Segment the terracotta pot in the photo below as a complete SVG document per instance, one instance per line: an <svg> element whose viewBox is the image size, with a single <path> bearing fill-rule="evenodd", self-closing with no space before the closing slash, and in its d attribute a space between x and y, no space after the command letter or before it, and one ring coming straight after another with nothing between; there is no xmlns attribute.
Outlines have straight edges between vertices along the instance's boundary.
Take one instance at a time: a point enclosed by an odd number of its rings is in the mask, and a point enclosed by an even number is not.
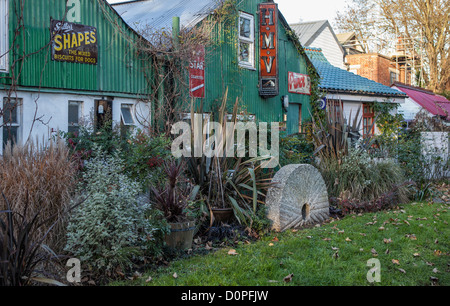
<svg viewBox="0 0 450 306"><path fill-rule="evenodd" d="M191 248L195 229L195 221L186 221L188 222L176 223L169 223L171 230L170 234L166 235L165 240L166 244L171 248L182 249L182 250Z"/></svg>
<svg viewBox="0 0 450 306"><path fill-rule="evenodd" d="M230 223L234 218L234 212L232 208L212 208L213 215L214 217L214 221L217 223L222 223L220 222L226 223Z"/></svg>

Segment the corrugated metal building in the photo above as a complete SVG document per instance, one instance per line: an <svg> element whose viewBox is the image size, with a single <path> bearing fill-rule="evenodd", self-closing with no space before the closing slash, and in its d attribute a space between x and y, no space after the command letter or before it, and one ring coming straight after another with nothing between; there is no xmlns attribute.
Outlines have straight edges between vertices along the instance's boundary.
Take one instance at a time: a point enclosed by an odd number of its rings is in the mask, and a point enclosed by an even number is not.
<svg viewBox="0 0 450 306"><path fill-rule="evenodd" d="M150 109L148 103L144 103L150 90L148 84L152 77L150 66L138 55L137 46L141 37L123 21L105 0L41 0L37 1L17 0L0 0L0 57L0 107L4 114L0 118L0 144L14 138L17 142L25 141L30 137L50 138L55 131L74 131L83 119L95 121L106 114L110 114L114 122L144 128L150 120Z"/></svg>
<svg viewBox="0 0 450 306"><path fill-rule="evenodd" d="M213 106L219 104L228 87L228 102L231 108L237 97L250 115L255 115L258 120L264 122L285 122L289 133L298 133L300 124L310 118L310 88L305 89L310 83L308 76L308 67L314 69L303 52L299 43L300 51L289 34L292 30L277 7L272 1L256 0L233 1L236 20L217 24L212 31L211 38L216 44L207 51L204 84L204 95L199 96L204 100L204 110L209 113ZM181 27L187 29L197 26L209 18L214 18L215 10L219 10L225 1L211 0L198 1L194 0L148 0L144 1L130 1L112 5L125 21L138 32L150 27L155 30L165 29L170 31L173 17L180 17ZM289 101L289 106L283 109L282 100ZM261 72L271 70L268 77ZM272 63L271 56L276 56ZM274 25L269 24L275 19Z"/></svg>

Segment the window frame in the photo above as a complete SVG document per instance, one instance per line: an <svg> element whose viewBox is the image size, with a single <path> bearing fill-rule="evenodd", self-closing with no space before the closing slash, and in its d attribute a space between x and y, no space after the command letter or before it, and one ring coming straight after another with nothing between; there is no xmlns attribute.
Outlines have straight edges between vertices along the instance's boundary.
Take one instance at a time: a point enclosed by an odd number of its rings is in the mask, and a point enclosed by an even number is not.
<svg viewBox="0 0 450 306"><path fill-rule="evenodd" d="M135 104L123 103L120 105L120 107L121 125L127 127L133 127L136 125L135 112ZM130 113L132 121L134 121L131 123L127 123L124 117L123 110L125 108L129 108Z"/></svg>
<svg viewBox="0 0 450 306"><path fill-rule="evenodd" d="M364 103L363 106L363 116L362 120L363 126L363 137L370 137L374 135L375 130L375 126L374 122L375 118L375 114L374 109L372 104ZM368 130L372 125L372 128L370 132Z"/></svg>
<svg viewBox="0 0 450 306"><path fill-rule="evenodd" d="M83 108L83 101L69 100L68 103L68 132L70 132L70 128L74 128L78 131L79 131L80 123L80 119L82 118ZM75 123L70 121L70 105L72 104L76 104L78 107L78 122Z"/></svg>
<svg viewBox="0 0 450 306"><path fill-rule="evenodd" d="M9 73L9 0L0 0L0 73Z"/></svg>
<svg viewBox="0 0 450 306"><path fill-rule="evenodd" d="M240 67L255 70L255 19L253 15L243 12L239 12L238 36L238 61ZM248 19L250 22L250 37L241 36L241 18ZM241 61L240 57L241 51L241 43L249 44L249 61Z"/></svg>
<svg viewBox="0 0 450 306"><path fill-rule="evenodd" d="M21 134L22 122L22 111L23 99L18 97L4 97L2 102L2 107L3 115L1 119L2 137L2 148L4 148L6 144L8 139L5 141L4 132L5 134L5 129L9 129L9 127L13 127L17 128L17 133L15 141L15 143L20 143L22 138ZM15 101L14 103L18 102L17 103L17 105L13 108L16 113L16 122L4 122L5 114L6 103L11 103L11 101Z"/></svg>

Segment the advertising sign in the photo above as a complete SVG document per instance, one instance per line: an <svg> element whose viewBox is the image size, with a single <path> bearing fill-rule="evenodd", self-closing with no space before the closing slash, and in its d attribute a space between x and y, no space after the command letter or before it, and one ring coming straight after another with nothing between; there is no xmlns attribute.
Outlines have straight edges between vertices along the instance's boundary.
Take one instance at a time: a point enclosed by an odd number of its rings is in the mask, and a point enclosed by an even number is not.
<svg viewBox="0 0 450 306"><path fill-rule="evenodd" d="M278 7L275 3L259 4L260 28L260 96L274 96L278 95L279 89L278 66Z"/></svg>
<svg viewBox="0 0 450 306"><path fill-rule="evenodd" d="M291 93L303 94L307 95L311 95L311 81L309 76L307 75L292 72L288 72L288 91Z"/></svg>
<svg viewBox="0 0 450 306"><path fill-rule="evenodd" d="M190 97L197 98L205 98L205 46L199 46L193 53L193 55L189 65L189 75L190 93Z"/></svg>
<svg viewBox="0 0 450 306"><path fill-rule="evenodd" d="M97 29L94 27L56 20L51 20L52 53L52 60L54 61L76 63L96 65L98 61Z"/></svg>

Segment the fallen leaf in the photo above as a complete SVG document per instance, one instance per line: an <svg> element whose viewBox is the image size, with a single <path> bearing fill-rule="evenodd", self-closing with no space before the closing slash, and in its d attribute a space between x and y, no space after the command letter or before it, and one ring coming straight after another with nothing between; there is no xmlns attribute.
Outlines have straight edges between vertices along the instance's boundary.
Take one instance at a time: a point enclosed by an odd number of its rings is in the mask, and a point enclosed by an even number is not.
<svg viewBox="0 0 450 306"><path fill-rule="evenodd" d="M379 227L379 229L377 230L382 231L386 229L383 227Z"/></svg>
<svg viewBox="0 0 450 306"><path fill-rule="evenodd" d="M177 273L176 272L172 275L173 277L173 278L177 279L178 277Z"/></svg>
<svg viewBox="0 0 450 306"><path fill-rule="evenodd" d="M436 268L435 268L431 271L434 273L439 273L440 271Z"/></svg>
<svg viewBox="0 0 450 306"><path fill-rule="evenodd" d="M392 263L397 265L401 264L398 262L400 261L396 259L392 259Z"/></svg>
<svg viewBox="0 0 450 306"><path fill-rule="evenodd" d="M433 253L434 255L439 256L443 253L439 250L435 250Z"/></svg>
<svg viewBox="0 0 450 306"><path fill-rule="evenodd" d="M411 224L406 220L402 221L409 226Z"/></svg>
<svg viewBox="0 0 450 306"><path fill-rule="evenodd" d="M274 280L268 280L269 283L277 283L280 281Z"/></svg>
<svg viewBox="0 0 450 306"><path fill-rule="evenodd" d="M305 238L311 239L312 237L313 236L308 236Z"/></svg>
<svg viewBox="0 0 450 306"><path fill-rule="evenodd" d="M438 239L436 239L434 243L437 244L438 244Z"/></svg>
<svg viewBox="0 0 450 306"><path fill-rule="evenodd" d="M364 237L367 236L365 233L360 233L360 235Z"/></svg>
<svg viewBox="0 0 450 306"><path fill-rule="evenodd" d="M415 257L419 257L421 255L418 253L414 253L413 256Z"/></svg>
<svg viewBox="0 0 450 306"><path fill-rule="evenodd" d="M345 241L350 242L352 241L348 236L345 240Z"/></svg>
<svg viewBox="0 0 450 306"><path fill-rule="evenodd" d="M337 250L333 255L333 258L337 259L338 257L339 259L339 255Z"/></svg>
<svg viewBox="0 0 450 306"><path fill-rule="evenodd" d="M434 263L428 262L425 263L430 266L434 266Z"/></svg>
<svg viewBox="0 0 450 306"><path fill-rule="evenodd" d="M378 255L377 251L373 248L372 247L371 252L374 256L378 256Z"/></svg>
<svg viewBox="0 0 450 306"><path fill-rule="evenodd" d="M399 271L405 274L406 274L406 271L404 269L398 268Z"/></svg>
<svg viewBox="0 0 450 306"><path fill-rule="evenodd" d="M323 238L322 240L326 241L330 241L332 239L330 238L326 237L328 238Z"/></svg>
<svg viewBox="0 0 450 306"><path fill-rule="evenodd" d="M276 237L275 237L271 240L274 242L278 242L280 240Z"/></svg>
<svg viewBox="0 0 450 306"><path fill-rule="evenodd" d="M435 283L439 281L439 279L437 277L431 276L430 279L433 283Z"/></svg>
<svg viewBox="0 0 450 306"><path fill-rule="evenodd" d="M294 233L298 232L298 229L292 229L291 232Z"/></svg>
<svg viewBox="0 0 450 306"><path fill-rule="evenodd" d="M150 275L147 280L144 282L148 283L152 281L152 277Z"/></svg>
<svg viewBox="0 0 450 306"><path fill-rule="evenodd" d="M337 233L339 234L343 234L344 232L344 230L342 230Z"/></svg>
<svg viewBox="0 0 450 306"><path fill-rule="evenodd" d="M390 252L390 250L388 249L386 249L385 254L389 254Z"/></svg>
<svg viewBox="0 0 450 306"><path fill-rule="evenodd" d="M388 244L392 242L391 238L388 239L384 238L383 241L385 244Z"/></svg>
<svg viewBox="0 0 450 306"><path fill-rule="evenodd" d="M283 281L287 283L288 283L293 280L292 279L294 276L294 274L289 274L288 276L284 277Z"/></svg>
<svg viewBox="0 0 450 306"><path fill-rule="evenodd" d="M272 243L267 244L270 246L271 246L275 245Z"/></svg>
<svg viewBox="0 0 450 306"><path fill-rule="evenodd" d="M235 249L231 249L228 251L228 255L238 255L238 254Z"/></svg>

